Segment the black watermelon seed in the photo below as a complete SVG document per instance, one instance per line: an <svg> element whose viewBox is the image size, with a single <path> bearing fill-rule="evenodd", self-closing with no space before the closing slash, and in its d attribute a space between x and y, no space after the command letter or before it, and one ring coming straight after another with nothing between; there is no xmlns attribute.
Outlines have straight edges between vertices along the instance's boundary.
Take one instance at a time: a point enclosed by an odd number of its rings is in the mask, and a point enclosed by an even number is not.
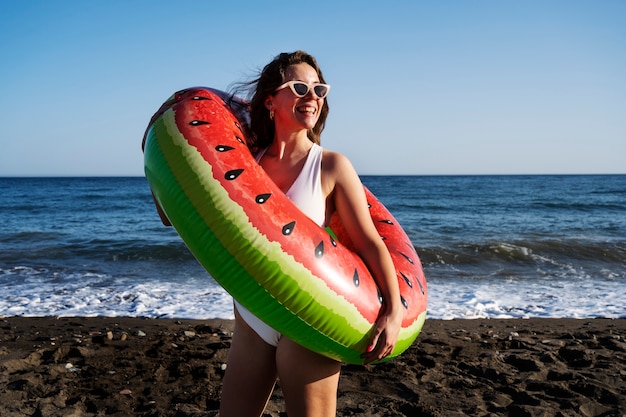
<svg viewBox="0 0 626 417"><path fill-rule="evenodd" d="M236 141L237 139L240 143L245 144L245 141L241 138L237 136L236 137Z"/></svg>
<svg viewBox="0 0 626 417"><path fill-rule="evenodd" d="M234 149L235 148L225 145L217 145L215 149L219 152L226 152Z"/></svg>
<svg viewBox="0 0 626 417"><path fill-rule="evenodd" d="M331 243L334 246L332 247L337 247L337 243L336 242L333 238L332 236L329 236Z"/></svg>
<svg viewBox="0 0 626 417"><path fill-rule="evenodd" d="M391 220L385 219L381 220L379 220L379 222L384 223L389 225L393 225L394 224Z"/></svg>
<svg viewBox="0 0 626 417"><path fill-rule="evenodd" d="M324 243L322 240L317 246L315 249L315 257L318 258L318 259L323 257L324 253Z"/></svg>
<svg viewBox="0 0 626 417"><path fill-rule="evenodd" d="M197 120L192 120L189 124L193 126L207 125L211 124L211 123L207 121Z"/></svg>
<svg viewBox="0 0 626 417"><path fill-rule="evenodd" d="M409 263L414 264L414 261L407 255L401 252L400 253L401 255L406 258L406 259Z"/></svg>
<svg viewBox="0 0 626 417"><path fill-rule="evenodd" d="M424 288L420 280L418 279L416 280L420 288L422 295L426 294L425 293Z"/></svg>
<svg viewBox="0 0 626 417"><path fill-rule="evenodd" d="M294 221L291 222L283 226L282 231L283 235L287 236L291 234L293 231L295 227L296 222Z"/></svg>
<svg viewBox="0 0 626 417"><path fill-rule="evenodd" d="M233 170L226 172L225 177L225 179L230 181L235 179L245 170L243 169L235 169L237 170Z"/></svg>
<svg viewBox="0 0 626 417"><path fill-rule="evenodd" d="M194 95L193 100L211 100L213 99L209 97L199 96L195 96Z"/></svg>
<svg viewBox="0 0 626 417"><path fill-rule="evenodd" d="M413 284L412 283L409 279L404 273L400 272L400 273L402 277L410 288L413 288Z"/></svg>
<svg viewBox="0 0 626 417"><path fill-rule="evenodd" d="M355 287L359 287L360 285L360 279L359 277L358 272L355 268L354 276L353 274L353 280Z"/></svg>
<svg viewBox="0 0 626 417"><path fill-rule="evenodd" d="M378 299L380 304L382 305L384 301L382 294L383 293L381 293L379 288L377 288Z"/></svg>
<svg viewBox="0 0 626 417"><path fill-rule="evenodd" d="M404 309L408 309L408 304L406 300L405 301L404 297L401 296L401 301L403 305L406 308Z"/></svg>
<svg viewBox="0 0 626 417"><path fill-rule="evenodd" d="M256 203L261 204L265 203L271 196L271 193L264 193L266 194L261 194L256 197L255 199Z"/></svg>

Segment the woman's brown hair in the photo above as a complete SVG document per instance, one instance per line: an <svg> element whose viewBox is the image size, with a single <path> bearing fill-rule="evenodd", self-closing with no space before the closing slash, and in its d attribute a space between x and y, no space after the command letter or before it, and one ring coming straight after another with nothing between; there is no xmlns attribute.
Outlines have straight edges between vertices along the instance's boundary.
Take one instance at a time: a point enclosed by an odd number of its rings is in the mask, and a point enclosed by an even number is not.
<svg viewBox="0 0 626 417"><path fill-rule="evenodd" d="M253 153L269 146L273 141L275 132L274 121L270 119L269 111L265 106L265 101L267 97L274 94L277 87L284 83L286 70L289 66L304 63L310 65L316 72L321 83L325 83L322 72L313 56L303 51L299 50L291 53L281 53L265 66L257 78L239 86L251 91L251 97L248 97L250 104L250 116L248 144ZM324 129L329 110L327 99L325 99L316 125L308 131L307 135L312 142L319 144L321 133Z"/></svg>

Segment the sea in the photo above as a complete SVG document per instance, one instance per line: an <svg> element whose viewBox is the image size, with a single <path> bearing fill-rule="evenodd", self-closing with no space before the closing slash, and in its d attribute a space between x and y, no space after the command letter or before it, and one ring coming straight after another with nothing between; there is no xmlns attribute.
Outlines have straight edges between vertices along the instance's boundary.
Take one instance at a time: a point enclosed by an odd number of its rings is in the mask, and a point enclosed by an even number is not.
<svg viewBox="0 0 626 417"><path fill-rule="evenodd" d="M427 277L429 293L428 316L435 319L512 318L626 318L626 175L532 175L528 176L362 176L363 183L388 207L410 237L421 259ZM0 316L121 316L192 319L233 319L232 299L201 267L172 228L163 226L154 208L147 181L142 177L72 178L0 178Z"/></svg>

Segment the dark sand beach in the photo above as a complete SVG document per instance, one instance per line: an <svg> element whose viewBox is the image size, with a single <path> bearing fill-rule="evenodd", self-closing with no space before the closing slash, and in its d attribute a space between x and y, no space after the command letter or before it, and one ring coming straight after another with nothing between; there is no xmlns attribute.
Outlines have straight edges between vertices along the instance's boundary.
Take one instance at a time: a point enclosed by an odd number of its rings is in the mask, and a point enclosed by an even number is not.
<svg viewBox="0 0 626 417"><path fill-rule="evenodd" d="M369 366L344 365L338 393L338 416L423 416L427 417L480 416L615 416L626 417L626 319L492 319L488 320L428 320L415 344L401 356L387 363ZM127 318L5 317L0 320L0 417L40 416L170 416L185 417L216 416L233 322L225 320L190 320ZM285 416L281 391L278 384L265 416Z"/></svg>

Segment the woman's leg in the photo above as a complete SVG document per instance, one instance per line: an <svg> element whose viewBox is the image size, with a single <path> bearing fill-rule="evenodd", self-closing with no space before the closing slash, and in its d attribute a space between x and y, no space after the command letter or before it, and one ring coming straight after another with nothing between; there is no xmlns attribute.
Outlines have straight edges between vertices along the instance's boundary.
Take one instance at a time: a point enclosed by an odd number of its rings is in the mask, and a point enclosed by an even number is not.
<svg viewBox="0 0 626 417"><path fill-rule="evenodd" d="M256 417L261 416L271 394L277 377L275 360L276 354L276 349L262 340L241 318L235 309L235 327L227 361L227 366L224 378L220 407L220 417Z"/></svg>
<svg viewBox="0 0 626 417"><path fill-rule="evenodd" d="M337 393L341 364L311 351L299 345L284 336L280 341L276 353L276 359L279 379L286 403L288 417L330 417L336 415Z"/></svg>

